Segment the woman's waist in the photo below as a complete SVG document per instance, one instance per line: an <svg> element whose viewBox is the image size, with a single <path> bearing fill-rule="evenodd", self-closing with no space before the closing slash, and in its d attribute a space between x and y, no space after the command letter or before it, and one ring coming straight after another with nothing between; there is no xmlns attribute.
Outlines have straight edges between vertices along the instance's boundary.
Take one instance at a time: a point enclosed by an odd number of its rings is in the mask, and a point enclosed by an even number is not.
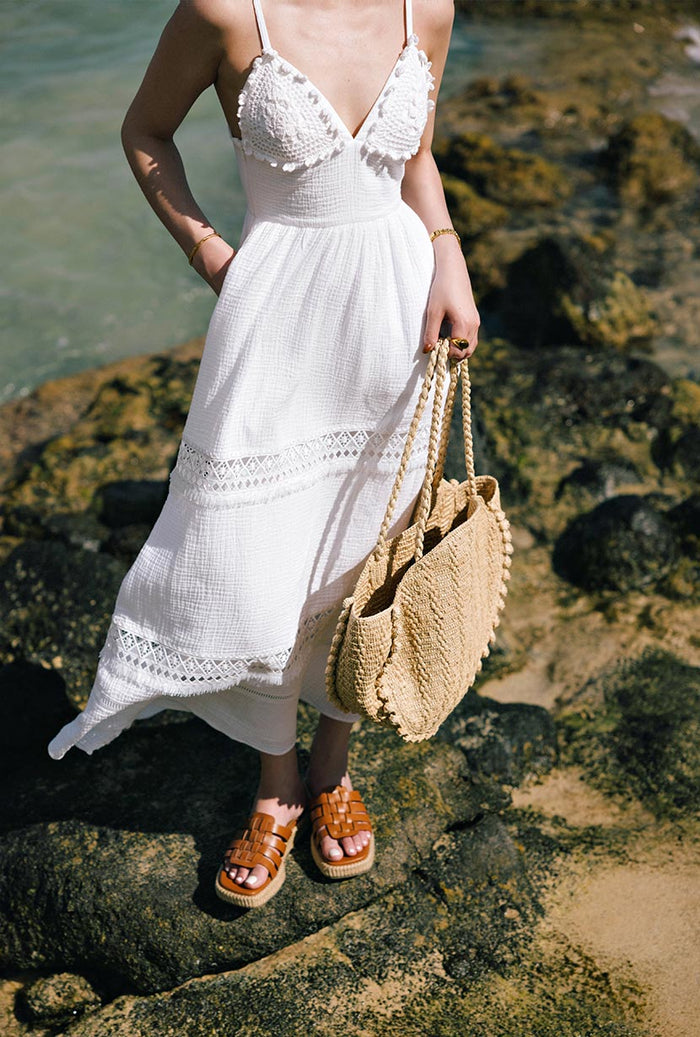
<svg viewBox="0 0 700 1037"><path fill-rule="evenodd" d="M241 148L236 148L243 186L249 211L257 219L302 226L324 226L371 221L391 215L402 205L401 181L391 176L379 176L355 155L353 161L348 161L347 156L341 156L302 170L290 172L245 154Z"/></svg>

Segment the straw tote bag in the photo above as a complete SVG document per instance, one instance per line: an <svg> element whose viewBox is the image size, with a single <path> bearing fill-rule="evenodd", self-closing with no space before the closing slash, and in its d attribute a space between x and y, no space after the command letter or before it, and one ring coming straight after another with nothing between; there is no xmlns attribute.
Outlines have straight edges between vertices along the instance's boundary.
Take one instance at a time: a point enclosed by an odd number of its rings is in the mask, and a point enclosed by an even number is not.
<svg viewBox="0 0 700 1037"><path fill-rule="evenodd" d="M501 507L497 479L487 475L475 476L471 424L470 389L467 361L448 358L449 339L440 339L432 352L376 546L365 563L352 595L343 601L325 671L327 695L333 703L346 712L359 713L395 730L405 741L419 741L431 737L469 689L490 650L506 595L512 551L509 523ZM435 373L435 386L425 478L408 528L390 539L385 539ZM464 444L467 481L442 479L457 385L461 373ZM448 362L450 367L446 399L442 409Z"/></svg>

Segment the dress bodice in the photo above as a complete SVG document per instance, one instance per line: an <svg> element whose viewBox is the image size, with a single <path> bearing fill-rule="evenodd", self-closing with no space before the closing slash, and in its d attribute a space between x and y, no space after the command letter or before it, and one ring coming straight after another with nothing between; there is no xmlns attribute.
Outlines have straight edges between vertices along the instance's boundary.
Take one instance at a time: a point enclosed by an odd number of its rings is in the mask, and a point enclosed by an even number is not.
<svg viewBox="0 0 700 1037"><path fill-rule="evenodd" d="M284 58L271 46L259 0L253 1L262 43L262 53L255 59L239 97L238 116L241 138L233 138L243 153L285 173L311 169L344 152L350 152L377 174L400 182L404 163L417 152L429 113L434 104L428 95L434 88L434 78L430 71L431 63L418 45L418 37L412 32L411 0L406 0L406 40L378 96L356 134L352 134L329 101L307 76Z"/></svg>

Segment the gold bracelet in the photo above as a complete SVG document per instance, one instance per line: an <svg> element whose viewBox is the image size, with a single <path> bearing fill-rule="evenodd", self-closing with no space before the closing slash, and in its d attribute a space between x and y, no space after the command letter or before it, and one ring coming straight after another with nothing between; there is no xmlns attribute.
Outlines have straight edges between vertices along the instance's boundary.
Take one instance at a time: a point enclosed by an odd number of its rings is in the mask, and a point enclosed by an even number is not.
<svg viewBox="0 0 700 1037"><path fill-rule="evenodd" d="M214 237L222 237L217 231L213 231L202 238L194 245L189 254L188 259L189 265L192 265L194 259L201 246L207 241Z"/></svg>
<svg viewBox="0 0 700 1037"><path fill-rule="evenodd" d="M439 236L445 234L450 234L455 236L460 244L461 246L461 239L458 233L452 227L448 227L435 230L430 234L430 241L432 242Z"/></svg>

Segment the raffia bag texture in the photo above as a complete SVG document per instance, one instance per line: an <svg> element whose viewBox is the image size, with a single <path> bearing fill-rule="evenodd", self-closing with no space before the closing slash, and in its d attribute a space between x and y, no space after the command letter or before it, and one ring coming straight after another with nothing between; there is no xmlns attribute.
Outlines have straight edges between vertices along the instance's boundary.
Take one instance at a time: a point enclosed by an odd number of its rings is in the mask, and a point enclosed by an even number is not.
<svg viewBox="0 0 700 1037"><path fill-rule="evenodd" d="M325 675L328 698L342 709L365 716L393 729L406 741L419 741L431 737L469 689L490 650L506 596L512 550L509 523L501 507L497 479L487 475L475 476L471 420L471 396L467 362L448 357L449 339L440 339L432 353L376 545L366 562L351 596L344 600L329 655ZM418 428L434 377L435 385L425 478L408 529L387 540L387 534ZM444 480L443 473L457 385L461 375L466 481Z"/></svg>

